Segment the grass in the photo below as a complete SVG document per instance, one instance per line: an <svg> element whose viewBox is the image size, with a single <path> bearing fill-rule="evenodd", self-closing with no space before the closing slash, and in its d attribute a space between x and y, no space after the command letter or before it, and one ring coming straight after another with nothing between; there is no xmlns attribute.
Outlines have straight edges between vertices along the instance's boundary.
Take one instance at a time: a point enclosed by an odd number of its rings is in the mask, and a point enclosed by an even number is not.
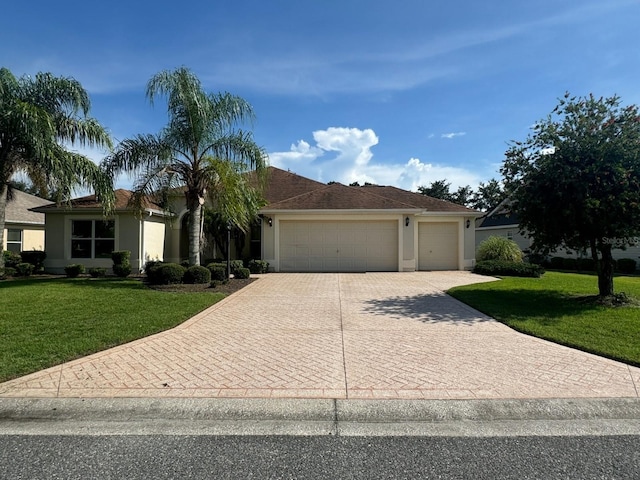
<svg viewBox="0 0 640 480"><path fill-rule="evenodd" d="M640 366L640 308L636 305L609 307L596 303L593 298L597 293L597 276L554 272L548 272L538 279L506 277L499 281L452 288L448 293L463 302L521 332L634 365ZM616 293L625 292L632 300L640 301L640 277L621 277L614 278L614 289Z"/></svg>
<svg viewBox="0 0 640 480"><path fill-rule="evenodd" d="M27 279L0 282L0 381L4 381L162 331L174 327L223 298L225 294L209 292L185 293L156 291L148 288L138 280L107 278L99 279L79 278Z"/></svg>

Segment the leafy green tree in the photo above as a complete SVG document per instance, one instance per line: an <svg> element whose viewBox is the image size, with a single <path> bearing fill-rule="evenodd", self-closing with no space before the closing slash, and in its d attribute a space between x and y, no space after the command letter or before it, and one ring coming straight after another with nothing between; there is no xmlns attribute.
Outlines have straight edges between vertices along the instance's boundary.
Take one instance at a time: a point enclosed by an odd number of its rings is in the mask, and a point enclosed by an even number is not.
<svg viewBox="0 0 640 480"><path fill-rule="evenodd" d="M506 197L504 190L500 182L495 179L490 179L487 183L480 182L477 190L472 194L468 205L475 209L482 211L490 211L497 207L499 203L503 201Z"/></svg>
<svg viewBox="0 0 640 480"><path fill-rule="evenodd" d="M629 246L640 233L640 114L636 105L623 107L618 96L606 98L586 97L574 97L566 94L549 116L536 124L526 140L512 143L507 151L502 170L507 191L513 200L513 209L518 214L521 228L532 236L534 249L545 253L562 245L572 249L589 251L597 267L599 296L613 295L613 269L612 248Z"/></svg>
<svg viewBox="0 0 640 480"><path fill-rule="evenodd" d="M451 185L452 184L445 179L437 180L433 182L428 186L419 186L417 189L420 194L447 201L453 201L453 195L450 191Z"/></svg>
<svg viewBox="0 0 640 480"><path fill-rule="evenodd" d="M113 175L123 172L136 175L133 200L140 209L148 196L177 187L183 187L188 211L189 263L193 265L200 263L203 206L208 199L225 221L243 229L247 229L261 205L257 188L266 175L267 157L263 149L254 142L251 132L240 130L239 125L254 118L253 108L243 98L226 93L214 94L205 92L198 78L189 70L183 67L172 71L163 71L152 77L147 86L147 97L152 105L158 97L166 97L169 121L166 127L157 135L139 135L120 143L112 155L105 159L104 166ZM245 175L253 168L258 176ZM260 180L257 184L252 178Z"/></svg>
<svg viewBox="0 0 640 480"><path fill-rule="evenodd" d="M474 192L468 184L467 186L459 187L452 195L452 202L460 205L467 206L471 203L472 197Z"/></svg>
<svg viewBox="0 0 640 480"><path fill-rule="evenodd" d="M0 68L0 246L4 236L6 204L11 200L11 180L15 173L23 173L41 193L54 191L56 201L70 201L76 187L92 188L101 199L107 212L113 205L114 196L111 178L87 157L67 149L65 145L111 147L110 137L98 121L88 116L90 109L90 98L79 82L71 78L57 77L49 73L39 73L34 77L24 76L17 79L7 68ZM0 268L4 265L0 255Z"/></svg>

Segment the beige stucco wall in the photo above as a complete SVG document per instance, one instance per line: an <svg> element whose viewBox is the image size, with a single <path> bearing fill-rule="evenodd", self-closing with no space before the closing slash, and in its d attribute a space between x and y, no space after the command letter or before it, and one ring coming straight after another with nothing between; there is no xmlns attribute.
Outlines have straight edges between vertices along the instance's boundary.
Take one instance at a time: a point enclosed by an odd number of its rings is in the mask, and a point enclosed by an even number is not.
<svg viewBox="0 0 640 480"><path fill-rule="evenodd" d="M40 226L37 226L29 224L24 224L10 223L4 231L2 250L6 250L7 246L7 234L8 229L15 229L22 230L22 250L44 250L45 246L45 234L44 225Z"/></svg>

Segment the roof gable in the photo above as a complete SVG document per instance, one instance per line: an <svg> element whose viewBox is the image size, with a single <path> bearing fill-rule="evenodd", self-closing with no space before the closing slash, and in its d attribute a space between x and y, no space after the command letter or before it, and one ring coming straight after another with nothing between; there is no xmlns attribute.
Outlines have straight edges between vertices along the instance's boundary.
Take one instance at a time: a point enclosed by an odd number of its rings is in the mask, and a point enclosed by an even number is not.
<svg viewBox="0 0 640 480"><path fill-rule="evenodd" d="M267 170L267 183L263 195L268 204L272 204L316 190L327 187L326 184L300 176L294 173L270 166Z"/></svg>
<svg viewBox="0 0 640 480"><path fill-rule="evenodd" d="M44 224L44 215L30 210L30 209L40 207L51 203L51 201L14 189L12 193L13 197L7 204L5 212L5 221L8 223L17 223Z"/></svg>
<svg viewBox="0 0 640 480"><path fill-rule="evenodd" d="M374 194L406 203L423 210L435 212L449 212L472 213L478 212L467 207L443 200L398 188L393 186L387 186L367 185L362 187L353 187L364 189Z"/></svg>

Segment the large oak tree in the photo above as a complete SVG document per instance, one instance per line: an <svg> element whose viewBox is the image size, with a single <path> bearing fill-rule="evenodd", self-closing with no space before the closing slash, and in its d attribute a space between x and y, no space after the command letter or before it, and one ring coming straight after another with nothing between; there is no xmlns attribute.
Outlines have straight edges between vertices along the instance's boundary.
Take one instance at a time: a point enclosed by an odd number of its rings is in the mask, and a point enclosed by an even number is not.
<svg viewBox="0 0 640 480"><path fill-rule="evenodd" d="M533 249L545 253L562 246L579 251L588 251L597 264L599 296L608 296L614 293L612 248L628 246L638 239L640 232L640 115L636 105L622 106L619 97L597 98L592 95L585 97L574 97L566 94L548 117L538 122L525 140L511 143L501 170L513 203L513 209L519 215L521 229L533 238Z"/></svg>

